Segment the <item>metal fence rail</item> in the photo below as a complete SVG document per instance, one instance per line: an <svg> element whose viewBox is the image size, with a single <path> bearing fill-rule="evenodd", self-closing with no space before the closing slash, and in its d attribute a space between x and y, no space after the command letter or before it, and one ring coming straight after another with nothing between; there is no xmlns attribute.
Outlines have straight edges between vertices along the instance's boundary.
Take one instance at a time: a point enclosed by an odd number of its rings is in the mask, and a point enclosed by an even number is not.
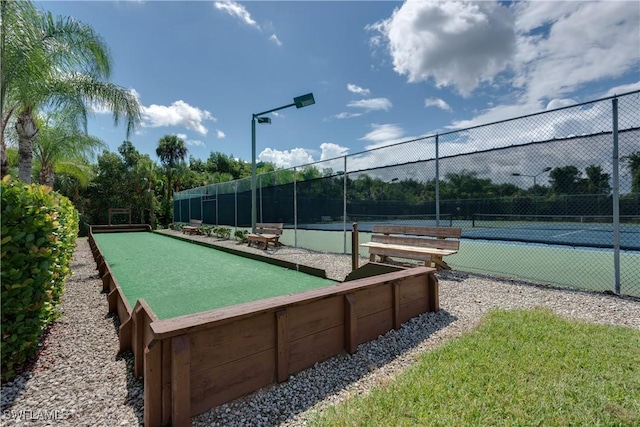
<svg viewBox="0 0 640 427"><path fill-rule="evenodd" d="M309 230L342 232L342 252L351 252L346 235L354 221L359 223L361 232L373 223L396 223L462 227L464 244L450 262L456 269L525 279L544 283L640 296L640 102L640 91L480 126L439 134L329 160L257 175L257 222L283 222L296 233L293 245L317 249L312 242L298 243L298 231ZM206 224L251 227L251 185L248 179L199 187L174 194L174 222L187 222L192 218L202 219Z"/></svg>

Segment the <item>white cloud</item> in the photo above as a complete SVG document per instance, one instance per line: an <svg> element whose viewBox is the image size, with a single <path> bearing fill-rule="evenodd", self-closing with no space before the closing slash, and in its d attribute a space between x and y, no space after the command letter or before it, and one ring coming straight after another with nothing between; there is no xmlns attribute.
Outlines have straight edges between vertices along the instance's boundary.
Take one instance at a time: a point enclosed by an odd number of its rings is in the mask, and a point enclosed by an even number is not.
<svg viewBox="0 0 640 427"><path fill-rule="evenodd" d="M515 4L517 29L521 38L516 67L518 74L515 82L526 90L526 97L530 102L559 97L565 94L571 93L589 83L617 77L637 69L640 58L639 42L640 38L640 9L637 2L612 1L612 2L520 2Z"/></svg>
<svg viewBox="0 0 640 427"><path fill-rule="evenodd" d="M554 99L550 100L546 107L546 110L550 110L560 108L577 104L578 102L575 101L571 99Z"/></svg>
<svg viewBox="0 0 640 427"><path fill-rule="evenodd" d="M320 159L321 161L343 156L348 154L348 148L339 145L334 143L322 143L320 146L321 150L321 154Z"/></svg>
<svg viewBox="0 0 640 427"><path fill-rule="evenodd" d="M438 98L428 98L426 99L425 100L425 107L436 107L443 110L451 112L452 110L451 108L446 101L443 100Z"/></svg>
<svg viewBox="0 0 640 427"><path fill-rule="evenodd" d="M223 11L234 17L238 18L246 24L255 28L260 29L260 27L257 22L253 20L250 14L243 5L233 1L216 1L214 5L216 9Z"/></svg>
<svg viewBox="0 0 640 427"><path fill-rule="evenodd" d="M219 139L224 139L226 136L224 132L218 129L216 131L216 137Z"/></svg>
<svg viewBox="0 0 640 427"><path fill-rule="evenodd" d="M409 82L417 82L433 80L438 87L455 87L461 95L467 96L483 82L491 82L496 75L506 69L515 51L516 41L513 25L513 17L509 10L496 2L485 1L481 2L408 0L387 19L365 27L375 33L372 40L372 45L379 45L384 39L393 60L394 70L401 75L406 75Z"/></svg>
<svg viewBox="0 0 640 427"><path fill-rule="evenodd" d="M640 25L640 9L635 2L512 2L509 7L490 1L466 3L458 1L442 2L409 0L394 11L390 17L367 27L373 34L372 46L387 47L397 73L407 76L409 82L427 81L439 86L450 86L465 97L484 82L493 82L504 102L474 112L472 118L454 121L446 128L457 129L485 124L570 105L583 101L581 90L591 83L602 83L634 73L640 63ZM618 86L590 96L609 96L640 89L640 81ZM536 140L541 135L556 135L557 126L550 125L526 136ZM424 105L438 106L437 99L427 99Z"/></svg>
<svg viewBox="0 0 640 427"><path fill-rule="evenodd" d="M371 124L372 130L360 139L374 143L364 147L368 150L401 142L405 132L402 128L394 124Z"/></svg>
<svg viewBox="0 0 640 427"><path fill-rule="evenodd" d="M349 149L334 143L322 143L320 146L320 160L314 159L310 151L317 153L317 150L310 150L303 148L295 148L289 151L284 149L284 151L271 148L264 149L258 156L259 161L270 162L276 165L277 167L288 168L305 165L319 161L326 161L347 155ZM330 162L319 167L330 167L337 170L343 168L343 162L340 159Z"/></svg>
<svg viewBox="0 0 640 427"><path fill-rule="evenodd" d="M270 148L266 148L258 155L258 159L261 161L274 163L277 167L288 168L308 164L314 161L312 156L303 148L295 148L290 151L286 150L282 151Z"/></svg>
<svg viewBox="0 0 640 427"><path fill-rule="evenodd" d="M276 34L272 34L269 38L269 40L273 42L278 46L282 46L282 43L279 39Z"/></svg>
<svg viewBox="0 0 640 427"><path fill-rule="evenodd" d="M346 112L342 112L332 117L339 119L345 119L362 116L364 114L360 113L354 113Z"/></svg>
<svg viewBox="0 0 640 427"><path fill-rule="evenodd" d="M142 106L143 127L183 126L187 129L197 132L203 135L208 134L208 129L202 124L205 120L214 121L218 120L208 111L194 107L181 100L178 100L167 106L153 104L147 107Z"/></svg>
<svg viewBox="0 0 640 427"><path fill-rule="evenodd" d="M354 84L349 83L348 85L347 83L347 88L350 92L366 96L370 96L370 90L358 86Z"/></svg>
<svg viewBox="0 0 640 427"><path fill-rule="evenodd" d="M369 111L374 110L383 110L387 111L392 108L392 104L390 100L386 98L369 98L371 99L366 99L348 102L347 107L361 108L365 109Z"/></svg>
<svg viewBox="0 0 640 427"><path fill-rule="evenodd" d="M606 93L602 94L602 97L606 97L610 96L619 95L629 92L640 90L640 81L630 84L617 86L609 89Z"/></svg>
<svg viewBox="0 0 640 427"><path fill-rule="evenodd" d="M202 141L198 140L186 140L185 143L190 146L194 146L205 147L205 145Z"/></svg>
<svg viewBox="0 0 640 427"><path fill-rule="evenodd" d="M175 133L175 135L187 145L190 146L194 146L205 147L205 145L202 141L189 139L187 134L183 133Z"/></svg>

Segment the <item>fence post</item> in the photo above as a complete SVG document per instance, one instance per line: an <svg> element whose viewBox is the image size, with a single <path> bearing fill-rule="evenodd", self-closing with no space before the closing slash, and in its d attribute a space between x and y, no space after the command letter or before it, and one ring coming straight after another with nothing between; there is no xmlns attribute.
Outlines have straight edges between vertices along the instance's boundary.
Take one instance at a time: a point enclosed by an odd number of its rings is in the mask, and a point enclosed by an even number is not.
<svg viewBox="0 0 640 427"><path fill-rule="evenodd" d="M238 222L238 180L235 180L234 193L234 221L235 227L237 230Z"/></svg>
<svg viewBox="0 0 640 427"><path fill-rule="evenodd" d="M613 175L612 180L613 186L612 190L613 204L613 235L614 257L614 288L616 294L620 294L620 234L619 201L619 152L618 129L618 100L615 96L612 100L613 132Z"/></svg>
<svg viewBox="0 0 640 427"><path fill-rule="evenodd" d="M293 184L294 184L293 188L294 208L294 247L298 248L297 247L297 194L297 184L296 186L297 178L297 169L298 168L294 167L294 180Z"/></svg>
<svg viewBox="0 0 640 427"><path fill-rule="evenodd" d="M346 229L347 213L347 156L344 156L343 191L343 241L344 245L343 250L343 254L347 254L347 233Z"/></svg>
<svg viewBox="0 0 640 427"><path fill-rule="evenodd" d="M351 238L352 244L352 271L358 270L359 266L359 240L358 227L358 223L354 222L352 225L352 240Z"/></svg>
<svg viewBox="0 0 640 427"><path fill-rule="evenodd" d="M440 211L439 188L439 134L436 134L435 139L435 198L436 220L436 226L440 226Z"/></svg>
<svg viewBox="0 0 640 427"><path fill-rule="evenodd" d="M263 222L263 207L262 188L262 173L259 177L259 185L260 191L259 195L260 201L260 222Z"/></svg>

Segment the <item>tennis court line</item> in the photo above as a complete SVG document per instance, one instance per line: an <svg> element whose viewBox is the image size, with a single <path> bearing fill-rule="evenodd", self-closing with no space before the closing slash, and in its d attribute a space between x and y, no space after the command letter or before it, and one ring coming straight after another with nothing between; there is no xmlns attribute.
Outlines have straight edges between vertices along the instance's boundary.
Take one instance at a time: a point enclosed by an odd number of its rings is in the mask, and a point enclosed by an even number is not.
<svg viewBox="0 0 640 427"><path fill-rule="evenodd" d="M561 237L574 234L585 232L587 230L575 230L577 231L573 231L556 235L550 236L553 238Z"/></svg>

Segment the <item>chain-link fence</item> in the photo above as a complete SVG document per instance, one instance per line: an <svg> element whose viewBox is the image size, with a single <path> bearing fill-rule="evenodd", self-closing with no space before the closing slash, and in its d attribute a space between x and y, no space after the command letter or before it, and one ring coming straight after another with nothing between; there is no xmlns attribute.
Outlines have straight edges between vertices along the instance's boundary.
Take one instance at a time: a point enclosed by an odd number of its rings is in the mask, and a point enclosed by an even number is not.
<svg viewBox="0 0 640 427"><path fill-rule="evenodd" d="M351 252L349 234L353 222L357 222L364 242L373 224L386 223L461 227L463 239L459 253L446 258L456 270L517 278L542 283L640 296L640 90L631 93L480 126L439 134L312 164L256 175L256 222L283 222L292 231L289 244L311 249L335 252ZM208 224L251 227L251 178L178 192L174 196L174 222L187 222L192 218L201 219Z"/></svg>

